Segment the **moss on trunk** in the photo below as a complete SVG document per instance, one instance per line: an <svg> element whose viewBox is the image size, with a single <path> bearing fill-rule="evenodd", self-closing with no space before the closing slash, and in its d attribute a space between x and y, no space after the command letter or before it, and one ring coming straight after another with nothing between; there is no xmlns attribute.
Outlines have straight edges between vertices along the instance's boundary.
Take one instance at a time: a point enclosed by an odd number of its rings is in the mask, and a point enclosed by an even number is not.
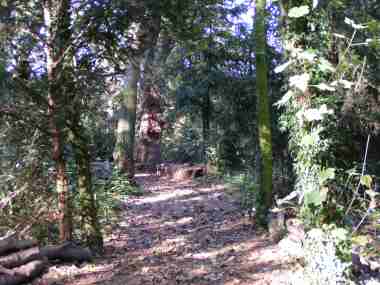
<svg viewBox="0 0 380 285"><path fill-rule="evenodd" d="M267 220L266 222L268 212L272 204L272 148L271 123L268 90L268 74L266 58L266 34L265 11L266 0L257 0L256 3L255 29L256 49L256 90L258 98L258 129L261 167L260 184L259 205L263 205L258 210L258 222L266 227Z"/></svg>
<svg viewBox="0 0 380 285"><path fill-rule="evenodd" d="M84 133L79 124L76 121L75 128L71 134L71 139L74 150L74 152L77 170L77 187L79 195L80 230L82 238L91 249L97 252L102 252L103 248L103 240L100 228L96 204L94 196L94 191L92 185L92 179L90 165L90 157L87 140L83 133Z"/></svg>
<svg viewBox="0 0 380 285"><path fill-rule="evenodd" d="M135 131L136 121L137 99L138 82L140 73L140 59L138 56L130 66L130 73L128 79L126 88L122 94L121 109L118 121L114 156L117 165L120 171L127 174L130 179L133 179L135 173L134 158Z"/></svg>
<svg viewBox="0 0 380 285"><path fill-rule="evenodd" d="M60 212L59 231L60 239L63 241L72 239L72 212L71 197L68 185L68 179L66 173L66 161L64 157L63 151L65 143L65 135L64 133L66 116L65 107L65 98L67 95L64 90L63 74L64 70L63 63L64 58L62 55L71 42L70 17L70 0L63 0L61 1L44 1L43 6L43 16L46 29L46 41L45 48L48 89L47 100L48 98L48 107L49 127L51 135L52 147L52 159L55 163L56 171L56 190L58 194L58 207Z"/></svg>

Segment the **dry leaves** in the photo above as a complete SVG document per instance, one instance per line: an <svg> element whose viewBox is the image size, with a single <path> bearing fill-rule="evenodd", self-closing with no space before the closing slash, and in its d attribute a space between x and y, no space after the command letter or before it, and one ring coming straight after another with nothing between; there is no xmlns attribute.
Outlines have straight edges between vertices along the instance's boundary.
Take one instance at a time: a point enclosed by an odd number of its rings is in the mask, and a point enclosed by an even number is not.
<svg viewBox="0 0 380 285"><path fill-rule="evenodd" d="M54 284L104 284L109 285L126 284L130 285L153 284L171 285L178 284L216 284L236 285L261 284L286 284L287 277L291 272L283 254L280 254L277 246L272 244L265 236L258 236L250 223L241 216L238 204L225 190L222 185L204 185L194 182L174 182L164 178L159 179L146 175L137 179L150 192L145 196L130 200L124 205L123 222L116 226L106 241L106 255L97 261L95 265L87 265L73 272L72 267L65 275L65 267L61 267L60 281L56 279Z"/></svg>

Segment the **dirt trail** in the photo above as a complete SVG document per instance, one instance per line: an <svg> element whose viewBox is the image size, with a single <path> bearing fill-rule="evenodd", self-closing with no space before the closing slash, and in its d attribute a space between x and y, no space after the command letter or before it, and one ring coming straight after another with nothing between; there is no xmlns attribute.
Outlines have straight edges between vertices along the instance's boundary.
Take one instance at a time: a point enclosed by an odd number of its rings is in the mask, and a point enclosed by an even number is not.
<svg viewBox="0 0 380 285"><path fill-rule="evenodd" d="M106 240L106 256L91 265L86 265L81 268L71 266L60 281L50 284L72 284L87 285L91 284L124 285L160 284L164 285L179 284L199 285L272 284L285 284L291 267L280 253L278 247L270 242L268 238L256 234L255 230L246 218L242 217L239 210L239 202L226 193L222 185L206 185L194 182L174 182L167 179L159 179L154 176L140 174L138 180L143 186L147 194L142 197L131 199L124 205L122 222L117 226Z"/></svg>

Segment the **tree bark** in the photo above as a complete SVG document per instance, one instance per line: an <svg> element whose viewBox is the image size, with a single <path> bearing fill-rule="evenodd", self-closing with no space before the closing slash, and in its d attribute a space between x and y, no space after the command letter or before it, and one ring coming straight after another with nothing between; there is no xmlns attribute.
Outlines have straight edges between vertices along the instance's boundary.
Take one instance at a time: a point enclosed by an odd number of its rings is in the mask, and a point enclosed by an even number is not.
<svg viewBox="0 0 380 285"><path fill-rule="evenodd" d="M79 204L81 220L80 225L80 230L82 238L91 249L97 252L103 252L103 239L98 218L96 203L94 197L94 191L92 185L92 178L90 166L90 155L87 140L85 136L84 131L81 127L79 122L79 118L75 118L73 121L71 137L71 141L73 146L77 170L77 187L79 194ZM75 117L80 116L77 113Z"/></svg>
<svg viewBox="0 0 380 285"><path fill-rule="evenodd" d="M44 19L46 31L46 48L45 46L47 76L48 80L48 110L50 129L52 136L52 156L56 169L56 190L58 194L58 207L60 212L59 231L60 240L64 241L72 239L71 198L70 196L68 178L66 174L66 162L63 154L64 142L63 130L65 126L64 93L62 86L65 82L62 82L63 64L63 57L70 44L70 16L69 12L70 8L70 0L43 0Z"/></svg>
<svg viewBox="0 0 380 285"><path fill-rule="evenodd" d="M45 257L49 260L58 260L66 262L70 262L75 261L82 262L91 261L93 258L93 254L89 249L78 246L70 242L63 243L64 244L56 246L48 246L40 249L41 256Z"/></svg>
<svg viewBox="0 0 380 285"><path fill-rule="evenodd" d="M210 91L211 87L208 87L203 99L204 99L204 101L202 105L202 121L203 151L203 157L206 168L207 170L208 160L208 149L209 145L210 129L210 114L211 110Z"/></svg>
<svg viewBox="0 0 380 285"><path fill-rule="evenodd" d="M0 257L0 285L23 284L42 274L47 265L47 260L58 260L66 262L71 262L75 261L82 262L87 262L92 260L93 258L92 252L87 248L83 248L74 244L69 242L56 246L49 246L41 248L35 246L25 249L26 246L35 245L35 241L24 241L18 240L12 237L13 238L8 238L0 239L3 248L13 249L7 255ZM23 248L23 250L18 250L18 248Z"/></svg>
<svg viewBox="0 0 380 285"><path fill-rule="evenodd" d="M122 173L126 173L129 179L133 181L135 172L134 159L135 130L136 124L137 95L138 79L139 81L141 59L146 51L155 45L160 31L161 17L159 9L149 11L149 7L144 5L141 1L133 0L128 3L128 7L131 12L131 22L128 34L130 40L129 44L130 64L130 72L128 76L127 85L122 94L122 97L118 122L114 158L119 169Z"/></svg>
<svg viewBox="0 0 380 285"><path fill-rule="evenodd" d="M127 85L122 94L121 108L117 126L116 145L115 157L118 168L122 173L126 173L129 179L133 179L135 174L134 159L135 128L136 122L138 82L140 73L140 69L141 57L135 57L133 62L130 66L130 73L127 80Z"/></svg>
<svg viewBox="0 0 380 285"><path fill-rule="evenodd" d="M267 218L268 212L272 204L272 147L271 124L269 101L268 88L266 53L266 34L265 11L266 0L257 0L256 3L255 28L256 50L256 90L258 98L258 130L261 168L260 183L260 198L259 205L262 205L260 211L259 210L258 222L267 227Z"/></svg>
<svg viewBox="0 0 380 285"><path fill-rule="evenodd" d="M150 49L146 56L144 67L142 104L141 120L139 132L138 159L144 166L154 170L161 161L161 135L165 123L162 119L162 101L159 83L161 79L161 75L160 72L174 46L174 43L166 31L162 31L156 45Z"/></svg>
<svg viewBox="0 0 380 285"><path fill-rule="evenodd" d="M7 274L0 274L0 285L15 285L24 284L28 281L38 276L45 270L46 266L46 261L42 260L34 260L16 269L12 270L14 274L11 275Z"/></svg>
<svg viewBox="0 0 380 285"><path fill-rule="evenodd" d="M33 240L17 240L14 236L11 236L0 239L0 256L8 252L9 252L26 249L34 246L37 245L37 242Z"/></svg>
<svg viewBox="0 0 380 285"><path fill-rule="evenodd" d="M0 257L0 266L2 266L6 268L11 268L18 267L33 260L40 259L41 259L40 251L38 247L33 247L28 249L27 249L10 254L3 257Z"/></svg>

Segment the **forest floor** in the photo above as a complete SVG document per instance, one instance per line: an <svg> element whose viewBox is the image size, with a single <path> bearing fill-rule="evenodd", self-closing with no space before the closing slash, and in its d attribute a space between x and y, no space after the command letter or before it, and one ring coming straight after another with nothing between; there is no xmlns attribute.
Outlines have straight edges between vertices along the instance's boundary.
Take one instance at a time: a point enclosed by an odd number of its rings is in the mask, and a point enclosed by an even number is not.
<svg viewBox="0 0 380 285"><path fill-rule="evenodd" d="M239 199L222 184L197 181L176 181L147 174L138 174L138 181L146 193L141 197L133 197L122 205L120 224L115 225L105 240L105 255L96 259L94 263L79 265L54 265L44 277L33 284L80 285L98 284L113 285L129 285L156 284L169 285L173 284L210 285L286 284L295 266L281 252L277 245L266 235L257 231L250 220L241 214Z"/></svg>

